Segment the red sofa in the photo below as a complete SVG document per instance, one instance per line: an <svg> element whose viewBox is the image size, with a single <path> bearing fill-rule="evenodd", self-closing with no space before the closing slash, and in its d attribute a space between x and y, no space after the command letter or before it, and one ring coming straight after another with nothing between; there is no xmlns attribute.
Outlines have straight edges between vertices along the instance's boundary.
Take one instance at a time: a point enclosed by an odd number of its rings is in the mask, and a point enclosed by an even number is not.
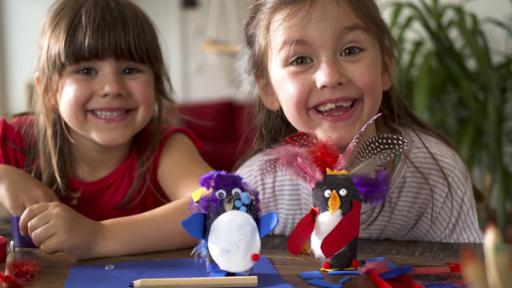
<svg viewBox="0 0 512 288"><path fill-rule="evenodd" d="M252 141L252 137L248 131L247 120L248 122L251 110L248 104L241 104L229 101L188 104L182 104L178 105L178 112L182 117L181 126L186 127L193 131L203 143L203 149L201 153L204 159L216 170L221 170L232 171L237 162L248 150Z"/></svg>

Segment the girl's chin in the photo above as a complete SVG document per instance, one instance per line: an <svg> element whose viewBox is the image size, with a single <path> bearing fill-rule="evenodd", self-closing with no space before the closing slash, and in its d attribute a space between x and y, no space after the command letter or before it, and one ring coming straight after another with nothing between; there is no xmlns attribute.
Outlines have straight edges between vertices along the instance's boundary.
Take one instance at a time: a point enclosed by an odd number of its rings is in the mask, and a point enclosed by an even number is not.
<svg viewBox="0 0 512 288"><path fill-rule="evenodd" d="M317 135L318 140L319 140L326 143L334 145L340 148L341 152L342 151L348 146L352 139L352 138L343 137L346 135L341 135L337 137L332 135Z"/></svg>

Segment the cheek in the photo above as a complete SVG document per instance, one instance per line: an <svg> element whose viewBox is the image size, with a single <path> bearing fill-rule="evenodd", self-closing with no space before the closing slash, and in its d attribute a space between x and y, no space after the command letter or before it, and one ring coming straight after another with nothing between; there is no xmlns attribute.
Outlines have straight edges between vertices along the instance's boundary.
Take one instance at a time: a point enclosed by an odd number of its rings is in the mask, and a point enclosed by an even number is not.
<svg viewBox="0 0 512 288"><path fill-rule="evenodd" d="M66 113L71 113L69 112L75 109L75 108L79 103L79 97L77 97L77 89L76 85L71 84L67 84L62 86L61 87L58 94L56 98L58 105L61 114Z"/></svg>
<svg viewBox="0 0 512 288"><path fill-rule="evenodd" d="M140 104L146 106L153 106L156 102L157 95L156 94L156 90L154 82L152 79L147 79L147 80L137 83L136 82L134 86L132 86L132 91L136 91L134 94Z"/></svg>

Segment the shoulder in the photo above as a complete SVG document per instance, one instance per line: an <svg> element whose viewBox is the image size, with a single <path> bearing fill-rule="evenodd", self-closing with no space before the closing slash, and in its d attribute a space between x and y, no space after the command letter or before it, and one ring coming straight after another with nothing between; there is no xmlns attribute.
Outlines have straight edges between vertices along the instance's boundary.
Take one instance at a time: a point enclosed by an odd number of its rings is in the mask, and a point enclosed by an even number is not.
<svg viewBox="0 0 512 288"><path fill-rule="evenodd" d="M25 144L30 143L35 141L35 136L36 122L33 116L29 115L21 115L19 116L15 116L9 119L4 118L0 118L0 137L3 142L11 142L17 146L22 146Z"/></svg>
<svg viewBox="0 0 512 288"><path fill-rule="evenodd" d="M19 115L8 119L6 118L0 117L0 131L3 135L7 134L8 135L15 133L21 134L23 130L24 131L31 131L28 129L33 129L35 124L35 118L31 115Z"/></svg>
<svg viewBox="0 0 512 288"><path fill-rule="evenodd" d="M197 136L190 130L186 128L179 128L173 127L169 125L163 125L160 130L162 136L161 143L162 144L167 144L167 143L171 138L182 139L177 141L183 141L190 142L199 150L203 149L202 148L202 144Z"/></svg>
<svg viewBox="0 0 512 288"><path fill-rule="evenodd" d="M287 235L292 231L296 224L311 208L313 204L312 202L311 189L307 183L290 175L284 170L273 167L266 161L271 157L266 151L255 155L244 163L236 172L254 189L259 192L261 207L263 212L272 211L277 213L279 218L279 223L272 233L280 235Z"/></svg>
<svg viewBox="0 0 512 288"><path fill-rule="evenodd" d="M201 175L202 175L211 169L203 159L199 152L200 144L196 137L188 130L179 128L163 127L162 138L160 146L161 152L158 161L157 178L164 191L171 200L190 195L190 192L198 188L198 181Z"/></svg>
<svg viewBox="0 0 512 288"><path fill-rule="evenodd" d="M296 198L300 199L303 196L310 200L311 189L306 182L291 175L285 170L274 167L266 161L271 157L268 153L262 152L255 155L244 163L236 172L238 174L255 189L259 191L262 198L278 198L282 200L290 198Z"/></svg>
<svg viewBox="0 0 512 288"><path fill-rule="evenodd" d="M406 152L406 156L413 166L427 175L438 174L446 174L446 177L450 178L455 177L461 177L465 179L459 179L466 181L469 174L467 167L457 152L441 140L423 132L409 129L403 129L402 132L403 136L408 140L409 146Z"/></svg>
<svg viewBox="0 0 512 288"><path fill-rule="evenodd" d="M202 145L199 140L190 130L182 128L177 128L165 125L161 127L161 139L157 153L158 157L163 158L159 161L165 160L170 160L175 163L180 163L176 161L186 160L188 157L197 156Z"/></svg>

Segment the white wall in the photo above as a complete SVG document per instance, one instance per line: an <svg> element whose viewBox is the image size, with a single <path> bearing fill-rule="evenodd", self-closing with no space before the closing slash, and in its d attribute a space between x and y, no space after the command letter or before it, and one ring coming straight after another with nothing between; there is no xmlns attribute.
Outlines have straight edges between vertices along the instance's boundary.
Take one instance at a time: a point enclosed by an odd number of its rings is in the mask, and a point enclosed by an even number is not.
<svg viewBox="0 0 512 288"><path fill-rule="evenodd" d="M26 86L29 80L33 78L34 64L36 60L37 43L37 39L41 26L42 20L51 0L0 0L3 36L0 50L3 51L3 61L0 61L3 78L0 94L7 95L2 103L2 113L13 113L25 111L27 107L26 94Z"/></svg>
<svg viewBox="0 0 512 288"><path fill-rule="evenodd" d="M184 10L180 8L181 0L134 0L153 20L160 32L160 39L176 94L175 99L180 102L210 101L227 98L243 101L246 95L237 88L236 73L232 69L233 59L225 56L216 57L203 51L201 46L205 38L209 16L209 7L214 4L219 5L221 13L219 27L227 27L226 1L236 3L240 23L243 19L245 10L250 0L198 0L199 5L196 9ZM32 79L37 50L37 40L43 19L52 0L0 0L0 115L21 112L27 110L26 95L26 83ZM512 4L507 0L471 0L469 6L481 15L488 15L512 22ZM502 34L491 35L494 42L508 49L512 49L512 43L504 43ZM391 0L376 0L381 4ZM443 0L460 3L463 0ZM216 35L222 38L227 35Z"/></svg>

